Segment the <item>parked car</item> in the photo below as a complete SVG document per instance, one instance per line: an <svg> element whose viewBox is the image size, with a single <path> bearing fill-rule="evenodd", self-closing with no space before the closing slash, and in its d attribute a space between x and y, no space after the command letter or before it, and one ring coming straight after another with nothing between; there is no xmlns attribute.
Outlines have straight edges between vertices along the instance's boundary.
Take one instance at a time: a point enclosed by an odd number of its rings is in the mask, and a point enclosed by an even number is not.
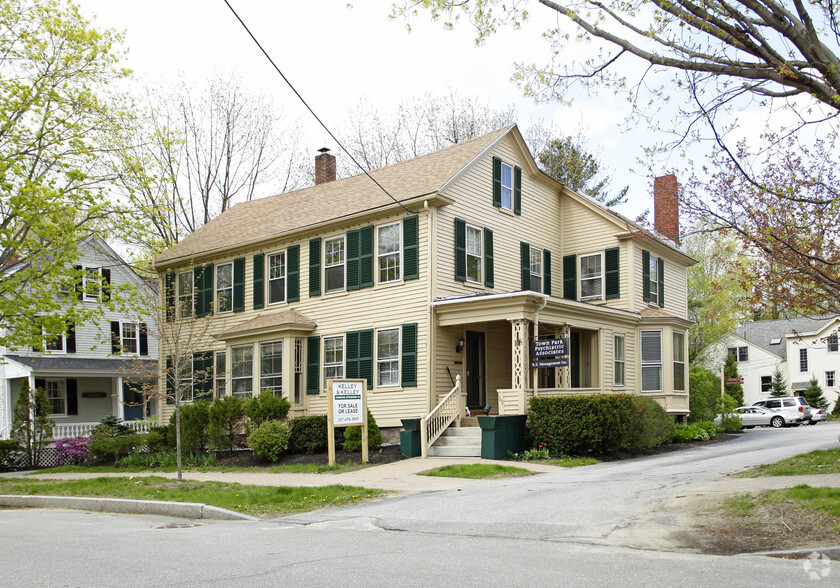
<svg viewBox="0 0 840 588"><path fill-rule="evenodd" d="M827 420L828 416L827 413L827 409L822 408L816 409L818 408L812 408L812 412L810 422L811 425L816 425L817 422Z"/></svg>
<svg viewBox="0 0 840 588"><path fill-rule="evenodd" d="M788 424L793 424L794 421L787 422L785 415L759 406L742 406L734 409L733 413L741 418L743 428L751 429L757 426L770 426L776 428L780 428ZM714 419L717 424L721 424L721 416L719 415Z"/></svg>
<svg viewBox="0 0 840 588"><path fill-rule="evenodd" d="M772 410L777 413L785 415L786 424L798 425L809 422L811 418L811 409L804 397L783 397L779 398L772 398L755 402L752 406L760 406Z"/></svg>

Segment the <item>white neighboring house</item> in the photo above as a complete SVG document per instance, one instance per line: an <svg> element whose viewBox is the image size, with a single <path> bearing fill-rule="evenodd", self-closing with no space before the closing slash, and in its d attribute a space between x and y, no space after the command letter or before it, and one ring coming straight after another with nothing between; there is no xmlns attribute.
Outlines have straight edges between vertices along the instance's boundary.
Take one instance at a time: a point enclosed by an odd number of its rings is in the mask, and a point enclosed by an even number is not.
<svg viewBox="0 0 840 588"><path fill-rule="evenodd" d="M44 352L29 348L7 349L0 346L0 439L10 438L14 409L23 379L28 379L31 388L42 387L48 392L53 412L48 416L56 422L54 438L85 435L105 416L114 415L129 423L137 421L136 428L145 429L147 424L138 422L153 415L154 403L142 404L140 395L130 389L129 382L155 372L157 365L158 347L156 338L148 334L145 322L135 322L114 311L106 311L99 322L72 326L60 339L48 342ZM90 236L78 244L78 265L98 274L115 288L128 284L152 294L151 286L131 269L110 246L98 237ZM80 290L78 294L86 305L98 305L103 292ZM138 370L138 360L144 367Z"/></svg>
<svg viewBox="0 0 840 588"><path fill-rule="evenodd" d="M748 405L770 397L772 378L777 365L785 376L789 395L801 395L809 385L812 378L816 378L832 408L840 395L838 380L840 376L840 348L837 343L840 330L840 316L809 316L796 318L761 321L746 324L704 353L702 364L719 374L727 353L736 356L739 374L743 377L744 403Z"/></svg>

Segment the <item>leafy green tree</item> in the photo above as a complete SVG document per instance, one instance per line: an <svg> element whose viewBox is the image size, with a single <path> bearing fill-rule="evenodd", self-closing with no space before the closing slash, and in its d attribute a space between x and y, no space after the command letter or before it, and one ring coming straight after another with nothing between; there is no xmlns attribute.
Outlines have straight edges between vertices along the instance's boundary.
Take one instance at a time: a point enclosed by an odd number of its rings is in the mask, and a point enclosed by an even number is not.
<svg viewBox="0 0 840 588"><path fill-rule="evenodd" d="M66 0L0 0L0 267L5 270L0 287L0 346L15 347L41 346L43 339L65 334L69 323L82 323L103 310L99 305L84 306L74 294L73 284L82 280L82 270L73 269L78 241L95 229L104 231L118 209L110 204L106 194L114 174L103 164L112 146L109 142L121 125L121 113L104 94L110 84L128 74L119 67L121 36L111 31L97 29L81 16L76 6Z"/></svg>
<svg viewBox="0 0 840 588"><path fill-rule="evenodd" d="M724 366L724 379L740 378L738 371L737 362L733 355L727 355L727 356ZM738 406L742 405L744 401L743 388L740 384L725 384L725 393L736 400Z"/></svg>
<svg viewBox="0 0 840 588"><path fill-rule="evenodd" d="M743 403L727 394L722 397L718 397L717 402L717 413L721 415L721 428L728 432L740 430L743 425L742 418L732 411Z"/></svg>
<svg viewBox="0 0 840 588"><path fill-rule="evenodd" d="M784 374L779 366L776 366L771 381L771 397L776 398L783 397L788 395L788 384Z"/></svg>
<svg viewBox="0 0 840 588"><path fill-rule="evenodd" d="M15 404L13 414L12 437L21 441L23 453L28 457L28 464L33 467L38 467L41 463L43 451L53 434L55 422L46 416L52 411L50 402L46 392L43 388L30 389L28 379L23 379L19 394Z"/></svg>
<svg viewBox="0 0 840 588"><path fill-rule="evenodd" d="M806 400L811 407L820 408L828 408L829 404L823 393L822 389L818 382L817 378L812 377L807 388L804 390L803 395Z"/></svg>
<svg viewBox="0 0 840 588"><path fill-rule="evenodd" d="M689 418L690 422L707 421L712 421L716 414L717 403L720 397L720 379L711 371L700 366L691 365L689 372L689 401L690 411Z"/></svg>

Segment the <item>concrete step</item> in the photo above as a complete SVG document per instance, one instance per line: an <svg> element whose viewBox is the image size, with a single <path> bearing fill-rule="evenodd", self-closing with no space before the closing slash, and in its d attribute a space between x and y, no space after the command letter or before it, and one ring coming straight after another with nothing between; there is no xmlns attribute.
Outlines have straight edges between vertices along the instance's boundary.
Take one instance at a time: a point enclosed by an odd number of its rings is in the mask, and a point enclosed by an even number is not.
<svg viewBox="0 0 840 588"><path fill-rule="evenodd" d="M428 455L434 457L480 457L481 453L481 430L477 427L453 427L449 426L428 450Z"/></svg>
<svg viewBox="0 0 840 588"><path fill-rule="evenodd" d="M473 438L481 439L481 429L476 427L455 427L451 426L442 432L441 438L446 437Z"/></svg>
<svg viewBox="0 0 840 588"><path fill-rule="evenodd" d="M428 457L481 457L481 450L480 446L476 447L470 446L438 446L437 443L428 449Z"/></svg>

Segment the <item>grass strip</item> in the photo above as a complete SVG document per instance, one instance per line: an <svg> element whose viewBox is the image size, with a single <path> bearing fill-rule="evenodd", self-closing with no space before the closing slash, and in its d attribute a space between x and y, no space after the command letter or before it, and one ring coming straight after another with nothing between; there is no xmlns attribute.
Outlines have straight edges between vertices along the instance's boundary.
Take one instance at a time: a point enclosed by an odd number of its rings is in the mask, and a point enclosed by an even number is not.
<svg viewBox="0 0 840 588"><path fill-rule="evenodd" d="M302 463L303 464L284 464L264 467L256 466L199 466L183 467L182 472L220 472L229 473L234 472L271 473L281 474L286 473L311 473L315 474L332 473L340 473L359 470L369 466L370 464L349 461L342 464L335 465ZM139 466L99 466L65 465L35 471L28 475L56 473L108 473L127 474L143 472L152 472L173 473L177 471L177 466L168 466L151 468Z"/></svg>
<svg viewBox="0 0 840 588"><path fill-rule="evenodd" d="M738 476L747 478L766 476L787 476L821 474L835 474L840 473L840 449L829 449L827 450L818 450L788 458L773 464L760 465Z"/></svg>
<svg viewBox="0 0 840 588"><path fill-rule="evenodd" d="M540 460L540 463L568 468L592 465L599 463L597 459L592 457L568 457L564 458L551 458L547 460Z"/></svg>
<svg viewBox="0 0 840 588"><path fill-rule="evenodd" d="M491 479L509 477L515 477L532 475L534 473L529 470L522 468L497 464L465 464L463 465L449 465L418 473L420 475L438 477L442 477L476 479Z"/></svg>
<svg viewBox="0 0 840 588"><path fill-rule="evenodd" d="M0 494L101 497L198 503L202 503L259 517L268 517L362 502L387 495L386 491L342 485L334 485L319 487L260 486L208 481L204 482L186 480L180 483L174 480L157 476L135 478L125 477L96 478L84 480L41 480L18 478L0 479Z"/></svg>

